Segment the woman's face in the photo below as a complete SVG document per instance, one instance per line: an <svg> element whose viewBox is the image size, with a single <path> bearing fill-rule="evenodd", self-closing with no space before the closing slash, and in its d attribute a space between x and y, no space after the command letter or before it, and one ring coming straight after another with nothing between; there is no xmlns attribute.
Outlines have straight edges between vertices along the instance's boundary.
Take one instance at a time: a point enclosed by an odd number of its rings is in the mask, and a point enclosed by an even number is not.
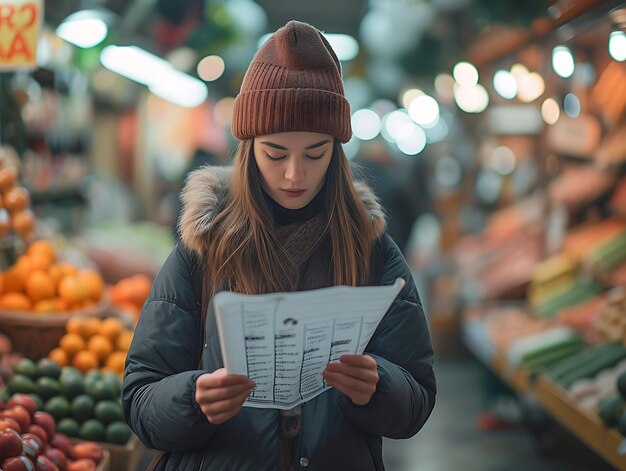
<svg viewBox="0 0 626 471"><path fill-rule="evenodd" d="M333 137L329 135L306 132L287 132L255 137L253 147L255 159L261 175L264 189L281 206L288 209L300 209L307 205L317 194L324 184L326 172L330 163L333 151Z"/></svg>

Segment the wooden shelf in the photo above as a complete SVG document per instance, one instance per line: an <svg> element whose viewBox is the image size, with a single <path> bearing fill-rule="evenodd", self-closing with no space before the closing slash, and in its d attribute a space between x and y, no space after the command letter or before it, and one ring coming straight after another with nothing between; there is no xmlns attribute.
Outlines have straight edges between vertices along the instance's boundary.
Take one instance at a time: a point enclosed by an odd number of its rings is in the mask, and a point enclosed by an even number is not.
<svg viewBox="0 0 626 471"><path fill-rule="evenodd" d="M506 356L500 352L496 352L490 356L481 355L474 350L475 342L467 341L476 335L471 336L464 335L465 344L468 348L474 354L516 392L520 394L530 394L536 397L538 403L546 412L578 438L619 471L626 471L626 455L618 454L618 447L626 438L621 436L616 430L606 428L597 415L582 409L566 390L547 376L543 374L536 376L530 375L527 370L523 368L511 369L508 365ZM463 325L464 331L467 325Z"/></svg>
<svg viewBox="0 0 626 471"><path fill-rule="evenodd" d="M595 414L591 414L580 408L576 402L571 399L567 391L546 376L540 376L535 385L535 393L540 404L555 418L618 470L626 471L626 455L621 455L617 452L619 446L625 438L620 435L615 429L607 429Z"/></svg>
<svg viewBox="0 0 626 471"><path fill-rule="evenodd" d="M540 375L535 384L534 391L539 402L546 411L593 449L601 455L604 449L604 441L606 429L597 416L587 413L579 408L576 403L570 397L567 391L548 377L544 375Z"/></svg>

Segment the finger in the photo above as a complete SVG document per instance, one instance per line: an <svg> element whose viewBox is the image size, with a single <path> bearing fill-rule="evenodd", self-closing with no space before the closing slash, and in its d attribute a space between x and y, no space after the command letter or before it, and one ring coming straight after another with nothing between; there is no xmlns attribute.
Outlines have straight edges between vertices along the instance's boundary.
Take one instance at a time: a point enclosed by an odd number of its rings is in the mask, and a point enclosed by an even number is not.
<svg viewBox="0 0 626 471"><path fill-rule="evenodd" d="M368 368L358 367L350 365L338 363L332 363L327 365L325 370L331 372L353 377L370 383L376 384L379 379L377 368Z"/></svg>
<svg viewBox="0 0 626 471"><path fill-rule="evenodd" d="M241 384L245 384L251 381L246 375L239 375L227 374L223 368L212 373L206 373L198 377L196 381L197 386L208 388L226 387Z"/></svg>
<svg viewBox="0 0 626 471"><path fill-rule="evenodd" d="M364 405L368 403L372 397L373 393L355 391L338 382L331 381L327 381L328 384L336 389L341 393L349 398L354 404L359 405Z"/></svg>
<svg viewBox="0 0 626 471"><path fill-rule="evenodd" d="M196 400L198 403L205 402L213 402L230 398L235 397L245 392L249 392L253 388L248 384L238 385L220 388L202 388L196 390Z"/></svg>
<svg viewBox="0 0 626 471"><path fill-rule="evenodd" d="M376 360L372 357L368 355L362 354L358 355L342 355L338 360L343 364L348 364L354 366L359 366L365 368L372 368L377 366Z"/></svg>
<svg viewBox="0 0 626 471"><path fill-rule="evenodd" d="M200 407L206 415L212 415L219 414L234 410L238 410L243 404L249 395L251 391L246 391L234 397L214 402L206 403Z"/></svg>
<svg viewBox="0 0 626 471"><path fill-rule="evenodd" d="M341 387L347 390L357 393L373 394L376 389L375 383L366 382L359 379L337 373L327 372L324 376L328 384L329 384L337 388Z"/></svg>

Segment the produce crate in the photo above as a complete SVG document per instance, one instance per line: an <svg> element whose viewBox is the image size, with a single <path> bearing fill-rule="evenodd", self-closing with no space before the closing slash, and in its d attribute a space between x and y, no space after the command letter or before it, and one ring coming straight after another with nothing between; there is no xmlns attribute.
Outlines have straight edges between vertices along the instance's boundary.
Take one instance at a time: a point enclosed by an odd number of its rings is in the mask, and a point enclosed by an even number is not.
<svg viewBox="0 0 626 471"><path fill-rule="evenodd" d="M146 452L146 448L136 435L132 435L127 444L124 446L107 443L99 442L102 447L110 453L110 461L111 471L135 471L145 452Z"/></svg>
<svg viewBox="0 0 626 471"><path fill-rule="evenodd" d="M57 346L59 341L65 332L65 324L69 318L77 316L92 316L105 317L110 312L110 298L105 294L100 302L88 308L60 313L41 314L32 312L10 311L0 310L0 331L6 334L12 341L14 351L32 359L38 359L47 355L50 350Z"/></svg>
<svg viewBox="0 0 626 471"><path fill-rule="evenodd" d="M111 468L111 456L110 452L106 449L103 449L103 456L101 460L96 469L96 471L114 471L114 468Z"/></svg>
<svg viewBox="0 0 626 471"><path fill-rule="evenodd" d="M126 445L117 445L106 442L97 442L103 449L107 456L106 468L102 470L119 471L135 471L137 467L147 450L146 448L136 435L133 434ZM80 443L85 441L78 438L71 438L72 443ZM97 471L101 471L99 467Z"/></svg>

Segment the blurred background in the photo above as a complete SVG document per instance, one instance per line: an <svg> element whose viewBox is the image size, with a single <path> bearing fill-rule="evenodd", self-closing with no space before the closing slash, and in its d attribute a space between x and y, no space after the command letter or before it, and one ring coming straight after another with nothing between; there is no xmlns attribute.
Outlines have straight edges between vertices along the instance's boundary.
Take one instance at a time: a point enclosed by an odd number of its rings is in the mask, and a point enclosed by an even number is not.
<svg viewBox="0 0 626 471"><path fill-rule="evenodd" d="M572 0L356 0L307 2L282 0L4 0L0 2L0 386L6 414L30 396L31 426L52 418L58 433L33 433L67 456L91 458L100 470L142 470L151 456L123 424L118 395L123 364L134 326L152 280L174 244L180 189L188 172L199 165L228 165L236 143L230 133L231 107L251 58L270 33L294 18L323 30L341 61L354 134L345 149L357 176L368 181L386 208L389 233L405 254L419 288L433 337L439 390L437 407L423 430L410 441L385 440L385 460L388 471L477 469L482 470L626 470L626 292L626 4L618 1ZM84 439L100 443L94 456L79 446Z"/></svg>

